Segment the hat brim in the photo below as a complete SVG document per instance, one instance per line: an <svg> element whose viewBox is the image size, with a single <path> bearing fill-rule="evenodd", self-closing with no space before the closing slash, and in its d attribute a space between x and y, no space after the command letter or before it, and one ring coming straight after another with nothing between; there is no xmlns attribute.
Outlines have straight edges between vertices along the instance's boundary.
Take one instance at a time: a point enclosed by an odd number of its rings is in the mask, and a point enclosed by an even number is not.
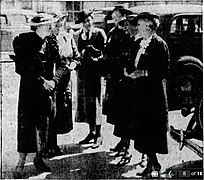
<svg viewBox="0 0 204 180"><path fill-rule="evenodd" d="M125 21L126 23L127 21L131 23L131 25L135 17L136 19L137 15L138 14L132 14L124 18L120 21L119 22L118 24L121 26L124 26L125 25Z"/></svg>
<svg viewBox="0 0 204 180"><path fill-rule="evenodd" d="M137 19L146 19L153 20L154 18L159 19L159 16L155 15L150 15L152 16L148 15L139 15L138 14Z"/></svg>
<svg viewBox="0 0 204 180"><path fill-rule="evenodd" d="M133 12L127 9L122 9L120 10L124 13L122 14L129 15L133 14Z"/></svg>
<svg viewBox="0 0 204 180"><path fill-rule="evenodd" d="M159 16L155 14L152 14L148 12L143 12L139 14L138 15L136 18L137 19L149 19L150 20L159 19Z"/></svg>
<svg viewBox="0 0 204 180"><path fill-rule="evenodd" d="M28 25L33 26L39 26L49 24L55 23L56 22L60 20L57 18L53 18L53 19L46 21L37 23L31 22L28 23Z"/></svg>

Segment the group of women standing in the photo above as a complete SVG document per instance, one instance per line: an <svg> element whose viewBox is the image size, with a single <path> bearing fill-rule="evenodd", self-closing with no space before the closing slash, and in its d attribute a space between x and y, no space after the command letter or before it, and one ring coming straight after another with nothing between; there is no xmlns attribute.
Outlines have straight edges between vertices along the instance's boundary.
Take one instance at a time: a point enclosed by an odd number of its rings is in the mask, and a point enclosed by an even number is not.
<svg viewBox="0 0 204 180"><path fill-rule="evenodd" d="M116 6L113 12L112 16L115 21L115 27L106 35L103 29L94 27L92 21L94 17L92 11L81 11L78 22L84 26L76 33L78 37L77 43L78 47L76 45L72 35L66 33L58 29L61 25L63 18L46 18L43 14L33 18L31 26L34 31L29 33L22 34L15 38L14 43L16 71L21 77L19 100L18 119L18 143L19 161L15 171L18 176L22 171L24 166L27 153L36 152L36 156L34 162L35 167L42 172L51 170L43 161L41 157L50 157L63 154L57 145L57 134L61 132L57 130L62 114L67 111L62 109L72 104L64 106L64 99L70 78L70 71L77 66L77 101L76 122L88 122L89 126L89 134L78 144L86 144L94 140L92 148L98 148L103 142L103 138L101 132L102 118L102 114L106 115L108 123L114 124L114 130L113 134L121 138L120 142L116 146L110 150L118 153L116 155L122 157L118 165L124 165L130 162L131 156L128 151L131 139L134 140L134 146L136 150L147 156L147 164L141 175L146 176L153 170L160 171L161 167L156 157L156 153L167 154L167 141L166 137L167 129L168 111L165 84L165 79L168 73L168 63L169 57L167 44L155 33L158 26L158 16L148 13L142 13L137 16L133 16L131 12L121 6ZM105 77L106 83L106 92L104 101L101 97L101 77ZM65 132L69 132L72 128L72 122L69 126ZM49 125L48 135L46 137L46 129L48 123ZM71 120L71 110L69 116Z"/></svg>

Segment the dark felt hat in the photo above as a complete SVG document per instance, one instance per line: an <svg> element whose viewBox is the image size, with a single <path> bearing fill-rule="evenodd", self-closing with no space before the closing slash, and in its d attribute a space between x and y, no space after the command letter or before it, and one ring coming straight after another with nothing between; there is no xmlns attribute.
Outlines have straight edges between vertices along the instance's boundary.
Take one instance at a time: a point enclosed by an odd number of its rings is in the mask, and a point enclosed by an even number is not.
<svg viewBox="0 0 204 180"><path fill-rule="evenodd" d="M79 12L77 21L75 22L76 24L79 23L83 22L87 17L91 16L93 19L93 11L91 10L83 10Z"/></svg>
<svg viewBox="0 0 204 180"><path fill-rule="evenodd" d="M155 14L148 12L143 12L139 14L138 13L137 19L147 19L153 21L155 20L153 19L160 19L158 18L160 17Z"/></svg>
<svg viewBox="0 0 204 180"><path fill-rule="evenodd" d="M121 26L124 26L125 22L128 21L131 23L133 20L137 15L136 14L132 14L130 15L129 15L121 19L121 22L120 20L118 24Z"/></svg>
<svg viewBox="0 0 204 180"><path fill-rule="evenodd" d="M135 25L136 25L138 20L141 19L149 19L147 20L152 21L156 26L157 24L156 19L159 20L159 16L158 16L155 14L153 14L149 12L143 12L139 14L138 15L138 16L133 19L132 24Z"/></svg>
<svg viewBox="0 0 204 180"><path fill-rule="evenodd" d="M158 27L158 23L155 21L159 20L159 16L158 16L155 14L153 14L149 12L143 12L137 15L133 14L135 15L131 15L126 17L126 21L127 21L131 22L129 23L135 26L137 25L137 21L140 19L148 19L148 20L153 22L156 28ZM125 22L119 22L122 24Z"/></svg>
<svg viewBox="0 0 204 180"><path fill-rule="evenodd" d="M116 5L113 10L114 11L118 11L123 15L128 15L133 14L133 12L123 7L125 6L122 5Z"/></svg>

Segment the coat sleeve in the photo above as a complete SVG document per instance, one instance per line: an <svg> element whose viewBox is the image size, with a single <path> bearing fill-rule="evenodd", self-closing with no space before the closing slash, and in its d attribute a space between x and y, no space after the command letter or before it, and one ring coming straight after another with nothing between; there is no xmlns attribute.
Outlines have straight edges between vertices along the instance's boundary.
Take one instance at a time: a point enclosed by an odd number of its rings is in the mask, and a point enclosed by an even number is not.
<svg viewBox="0 0 204 180"><path fill-rule="evenodd" d="M42 84L44 81L43 77L42 79L43 68L41 63L43 60L43 56L37 49L39 48L36 46L32 46L27 42L32 42L32 38L31 38L30 34L23 34L19 36L16 36L13 41L13 45L15 56L14 55L15 67L15 72L22 76L28 78L32 80L37 81Z"/></svg>
<svg viewBox="0 0 204 180"><path fill-rule="evenodd" d="M160 81L167 78L169 73L169 62L170 58L168 46L167 46L166 42L160 38L152 44L152 47L150 51L146 53L148 54L143 56L144 64L147 64L147 67L149 75L150 78L155 81ZM146 58L146 62L145 60ZM139 67L139 64L138 65Z"/></svg>
<svg viewBox="0 0 204 180"><path fill-rule="evenodd" d="M58 85L61 78L69 72L69 70L66 63L66 59L61 57L59 53L59 48L57 42L58 41L52 41L54 40L50 38L48 42L47 41L48 45L48 53L52 53L48 55L50 56L49 57L48 61L53 64L54 62L56 69L53 69L53 71L55 71L54 75L52 79L54 80L56 85Z"/></svg>
<svg viewBox="0 0 204 180"><path fill-rule="evenodd" d="M107 41L107 37L103 29L99 29L101 30L98 32L97 40L96 41L95 48L99 50L104 51L106 42Z"/></svg>

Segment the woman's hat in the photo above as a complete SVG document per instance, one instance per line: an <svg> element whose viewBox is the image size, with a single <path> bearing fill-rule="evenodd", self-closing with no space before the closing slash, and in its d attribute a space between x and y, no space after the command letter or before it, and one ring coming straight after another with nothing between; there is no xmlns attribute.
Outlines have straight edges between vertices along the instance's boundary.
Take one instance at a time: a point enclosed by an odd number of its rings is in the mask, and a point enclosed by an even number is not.
<svg viewBox="0 0 204 180"><path fill-rule="evenodd" d="M52 14L54 18L58 18L58 20L62 20L67 17L68 17L68 14L63 13L59 12L54 12L56 13L52 13Z"/></svg>
<svg viewBox="0 0 204 180"><path fill-rule="evenodd" d="M91 16L93 19L93 11L91 10L83 10L79 12L78 17L78 21L77 19L76 24L79 23L83 22L87 17Z"/></svg>
<svg viewBox="0 0 204 180"><path fill-rule="evenodd" d="M138 19L147 19L153 21L154 21L155 17L157 19L159 19L159 16L155 14L153 14L149 12L143 12L137 15L139 16L135 17Z"/></svg>
<svg viewBox="0 0 204 180"><path fill-rule="evenodd" d="M44 13L40 13L42 14L39 14L33 17L30 22L29 25L32 26L37 26L41 25L50 24L54 22L58 21L58 18L55 18L51 15Z"/></svg>
<svg viewBox="0 0 204 180"><path fill-rule="evenodd" d="M139 14L130 22L130 23L134 25L137 25L137 21L140 19L149 19L147 20L152 21L156 26L157 22L155 22L159 20L159 16L158 16L155 14L153 14L149 12L143 12Z"/></svg>
<svg viewBox="0 0 204 180"><path fill-rule="evenodd" d="M133 14L129 15L121 19L118 24L119 25L123 27L124 26L126 21L132 22L133 20L137 15L136 14Z"/></svg>
<svg viewBox="0 0 204 180"><path fill-rule="evenodd" d="M133 12L123 7L125 6L121 5L116 5L113 10L114 11L119 11L124 17L124 15L128 15L133 14Z"/></svg>

